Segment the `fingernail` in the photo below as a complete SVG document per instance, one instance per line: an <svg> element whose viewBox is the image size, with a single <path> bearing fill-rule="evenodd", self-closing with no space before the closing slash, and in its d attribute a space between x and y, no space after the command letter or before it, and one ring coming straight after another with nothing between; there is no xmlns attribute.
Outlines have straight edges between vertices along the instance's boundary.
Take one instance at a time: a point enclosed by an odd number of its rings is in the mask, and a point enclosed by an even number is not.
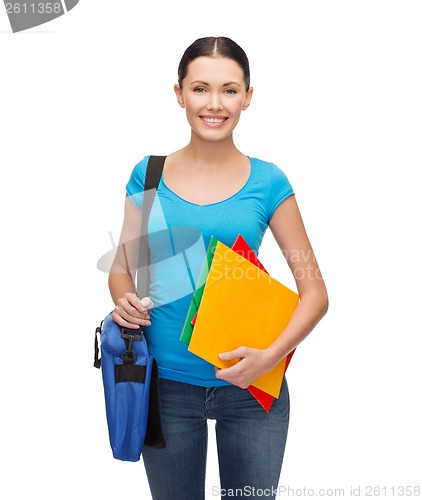
<svg viewBox="0 0 422 500"><path fill-rule="evenodd" d="M142 306L146 308L150 306L152 303L151 299L148 297L144 297L141 301Z"/></svg>

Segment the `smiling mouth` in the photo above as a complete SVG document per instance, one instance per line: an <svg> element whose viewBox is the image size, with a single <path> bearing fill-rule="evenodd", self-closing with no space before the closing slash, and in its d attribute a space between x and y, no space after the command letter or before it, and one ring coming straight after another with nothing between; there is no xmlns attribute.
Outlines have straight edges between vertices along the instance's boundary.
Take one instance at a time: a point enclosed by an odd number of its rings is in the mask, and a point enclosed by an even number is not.
<svg viewBox="0 0 422 500"><path fill-rule="evenodd" d="M229 118L220 116L216 117L206 116L201 115L203 116L200 116L201 120L208 124L214 125L218 125L223 123Z"/></svg>

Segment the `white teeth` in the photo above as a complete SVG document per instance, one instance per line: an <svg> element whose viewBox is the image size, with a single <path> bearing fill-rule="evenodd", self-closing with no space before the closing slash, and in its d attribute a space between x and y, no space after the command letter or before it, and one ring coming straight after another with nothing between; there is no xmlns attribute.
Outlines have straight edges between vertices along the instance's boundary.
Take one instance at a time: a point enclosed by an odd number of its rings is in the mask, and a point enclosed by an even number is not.
<svg viewBox="0 0 422 500"><path fill-rule="evenodd" d="M204 118L203 117L204 121L211 123L222 123L224 120L225 119L209 118Z"/></svg>

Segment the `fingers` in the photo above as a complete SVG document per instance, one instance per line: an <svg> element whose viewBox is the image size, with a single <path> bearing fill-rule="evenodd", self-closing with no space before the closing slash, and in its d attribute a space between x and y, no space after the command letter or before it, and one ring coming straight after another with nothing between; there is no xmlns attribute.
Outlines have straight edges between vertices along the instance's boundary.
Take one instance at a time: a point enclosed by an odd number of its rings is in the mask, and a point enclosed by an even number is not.
<svg viewBox="0 0 422 500"><path fill-rule="evenodd" d="M138 323L134 323L124 319L117 310L116 308L112 313L112 319L119 325L123 327L134 329L142 327L141 326L141 325L137 319Z"/></svg>
<svg viewBox="0 0 422 500"><path fill-rule="evenodd" d="M228 381L232 384L237 386L245 390L251 383L246 373L239 371L238 367L235 364L234 366L227 368L222 369L215 367L215 372L216 378Z"/></svg>
<svg viewBox="0 0 422 500"><path fill-rule="evenodd" d="M216 378L225 380L245 390L259 375L259 370L257 370L257 361L261 354L262 351L242 346L234 350L219 354L219 358L227 361L232 360L232 361L236 360L235 363L228 367L215 370Z"/></svg>
<svg viewBox="0 0 422 500"><path fill-rule="evenodd" d="M141 299L135 294L133 293L127 293L124 297L130 305L138 311L142 313L152 308L153 307L153 303L151 299L149 297L145 297Z"/></svg>
<svg viewBox="0 0 422 500"><path fill-rule="evenodd" d="M151 325L149 312L148 308L151 308L153 304L150 298L146 297L141 300L133 293L126 293L125 296L117 300L115 309L112 314L113 320L117 322L121 326L129 328L137 328L140 326L147 326Z"/></svg>
<svg viewBox="0 0 422 500"><path fill-rule="evenodd" d="M153 303L151 299L149 297L145 297L140 300L141 307L145 309L150 309L153 307Z"/></svg>
<svg viewBox="0 0 422 500"><path fill-rule="evenodd" d="M241 359L245 357L248 353L249 348L243 346L229 352L221 353L218 355L221 360L232 360L236 358L240 358Z"/></svg>

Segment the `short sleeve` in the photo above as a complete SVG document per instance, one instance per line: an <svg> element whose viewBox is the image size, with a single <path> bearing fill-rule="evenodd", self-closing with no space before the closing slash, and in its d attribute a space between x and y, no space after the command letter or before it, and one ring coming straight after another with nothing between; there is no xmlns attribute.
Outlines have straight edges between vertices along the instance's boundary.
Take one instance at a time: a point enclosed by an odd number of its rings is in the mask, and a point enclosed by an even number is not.
<svg viewBox="0 0 422 500"><path fill-rule="evenodd" d="M270 221L274 214L277 208L285 199L294 194L293 188L284 172L274 164L271 164L272 169L271 174L271 180L269 190L269 195L267 207L268 221Z"/></svg>
<svg viewBox="0 0 422 500"><path fill-rule="evenodd" d="M126 186L126 190L131 200L138 208L142 208L143 200L143 195L145 182L147 163L148 165L149 156L145 156L133 169L129 180Z"/></svg>

